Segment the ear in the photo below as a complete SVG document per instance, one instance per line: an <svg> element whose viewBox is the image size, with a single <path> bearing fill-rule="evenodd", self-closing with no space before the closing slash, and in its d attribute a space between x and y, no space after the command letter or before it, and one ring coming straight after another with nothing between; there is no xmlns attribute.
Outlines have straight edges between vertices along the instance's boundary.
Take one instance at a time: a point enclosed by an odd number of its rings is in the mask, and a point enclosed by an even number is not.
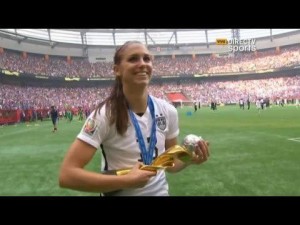
<svg viewBox="0 0 300 225"><path fill-rule="evenodd" d="M113 70L114 70L114 74L117 76L120 76L121 74L118 66L116 65L114 65Z"/></svg>

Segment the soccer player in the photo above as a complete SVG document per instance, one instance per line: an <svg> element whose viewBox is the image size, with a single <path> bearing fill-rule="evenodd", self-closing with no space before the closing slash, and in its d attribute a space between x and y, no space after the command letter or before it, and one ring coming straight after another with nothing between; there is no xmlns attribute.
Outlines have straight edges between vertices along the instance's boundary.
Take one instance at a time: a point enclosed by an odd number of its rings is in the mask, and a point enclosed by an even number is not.
<svg viewBox="0 0 300 225"><path fill-rule="evenodd" d="M55 106L51 106L51 109L50 114L53 125L53 129L52 132L56 132L57 130L58 113L58 111Z"/></svg>
<svg viewBox="0 0 300 225"><path fill-rule="evenodd" d="M148 86L152 76L152 56L146 46L136 41L130 41L117 49L114 58L115 85L107 99L100 103L87 119L82 129L66 154L60 170L59 183L61 187L90 192L99 192L103 195L126 196L169 196L169 187L166 177L165 170L150 171L139 169L143 165L150 165L155 158L169 148L177 144L179 132L178 114L176 108L164 100L150 95L148 91ZM200 164L206 161L209 155L207 142L200 139L195 147L195 154L190 162L185 163L178 159L174 159L174 166L166 168L167 172L177 172L192 164ZM101 169L102 173L92 172L85 169L99 147L101 147L102 159ZM112 171L124 168L131 168L130 172L124 175L109 175L102 172Z"/></svg>

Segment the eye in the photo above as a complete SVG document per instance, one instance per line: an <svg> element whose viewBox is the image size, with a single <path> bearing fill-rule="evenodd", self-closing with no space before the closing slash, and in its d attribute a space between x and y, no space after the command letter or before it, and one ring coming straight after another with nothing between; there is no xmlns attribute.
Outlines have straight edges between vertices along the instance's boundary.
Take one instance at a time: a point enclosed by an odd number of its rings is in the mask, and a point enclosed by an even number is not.
<svg viewBox="0 0 300 225"><path fill-rule="evenodd" d="M139 57L137 56L132 56L127 60L130 62L135 62L139 60Z"/></svg>
<svg viewBox="0 0 300 225"><path fill-rule="evenodd" d="M132 63L138 62L142 58L143 61L147 63L151 62L152 60L151 56L149 55L145 55L141 56L137 55L132 55L132 56L128 58L128 61Z"/></svg>
<svg viewBox="0 0 300 225"><path fill-rule="evenodd" d="M144 62L150 62L151 61L151 57L148 55L147 55L143 57Z"/></svg>

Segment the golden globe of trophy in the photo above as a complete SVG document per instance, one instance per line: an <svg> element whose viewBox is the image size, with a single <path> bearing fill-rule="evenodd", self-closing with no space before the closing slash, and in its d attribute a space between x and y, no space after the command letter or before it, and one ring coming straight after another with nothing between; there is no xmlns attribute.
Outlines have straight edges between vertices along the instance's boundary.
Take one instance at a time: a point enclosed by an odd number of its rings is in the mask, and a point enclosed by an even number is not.
<svg viewBox="0 0 300 225"><path fill-rule="evenodd" d="M202 141L202 137L192 134L188 134L183 140L181 145L175 145L169 148L163 153L156 158L152 163L151 165L143 165L140 169L144 170L155 171L162 169L165 169L169 167L173 167L174 166L174 162L176 158L182 161L183 162L188 162L192 159L195 148L198 144L197 144L201 139ZM102 172L105 174L118 175L124 175L130 172L131 168L125 168L127 169L111 170L106 171Z"/></svg>

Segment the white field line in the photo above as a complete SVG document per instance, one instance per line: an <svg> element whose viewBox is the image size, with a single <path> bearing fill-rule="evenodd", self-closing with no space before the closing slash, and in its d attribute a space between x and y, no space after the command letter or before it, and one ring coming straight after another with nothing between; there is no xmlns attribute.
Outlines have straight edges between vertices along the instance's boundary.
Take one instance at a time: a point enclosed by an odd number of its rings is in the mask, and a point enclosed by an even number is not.
<svg viewBox="0 0 300 225"><path fill-rule="evenodd" d="M296 138L291 138L287 140L289 140L293 141L300 142L300 137Z"/></svg>

